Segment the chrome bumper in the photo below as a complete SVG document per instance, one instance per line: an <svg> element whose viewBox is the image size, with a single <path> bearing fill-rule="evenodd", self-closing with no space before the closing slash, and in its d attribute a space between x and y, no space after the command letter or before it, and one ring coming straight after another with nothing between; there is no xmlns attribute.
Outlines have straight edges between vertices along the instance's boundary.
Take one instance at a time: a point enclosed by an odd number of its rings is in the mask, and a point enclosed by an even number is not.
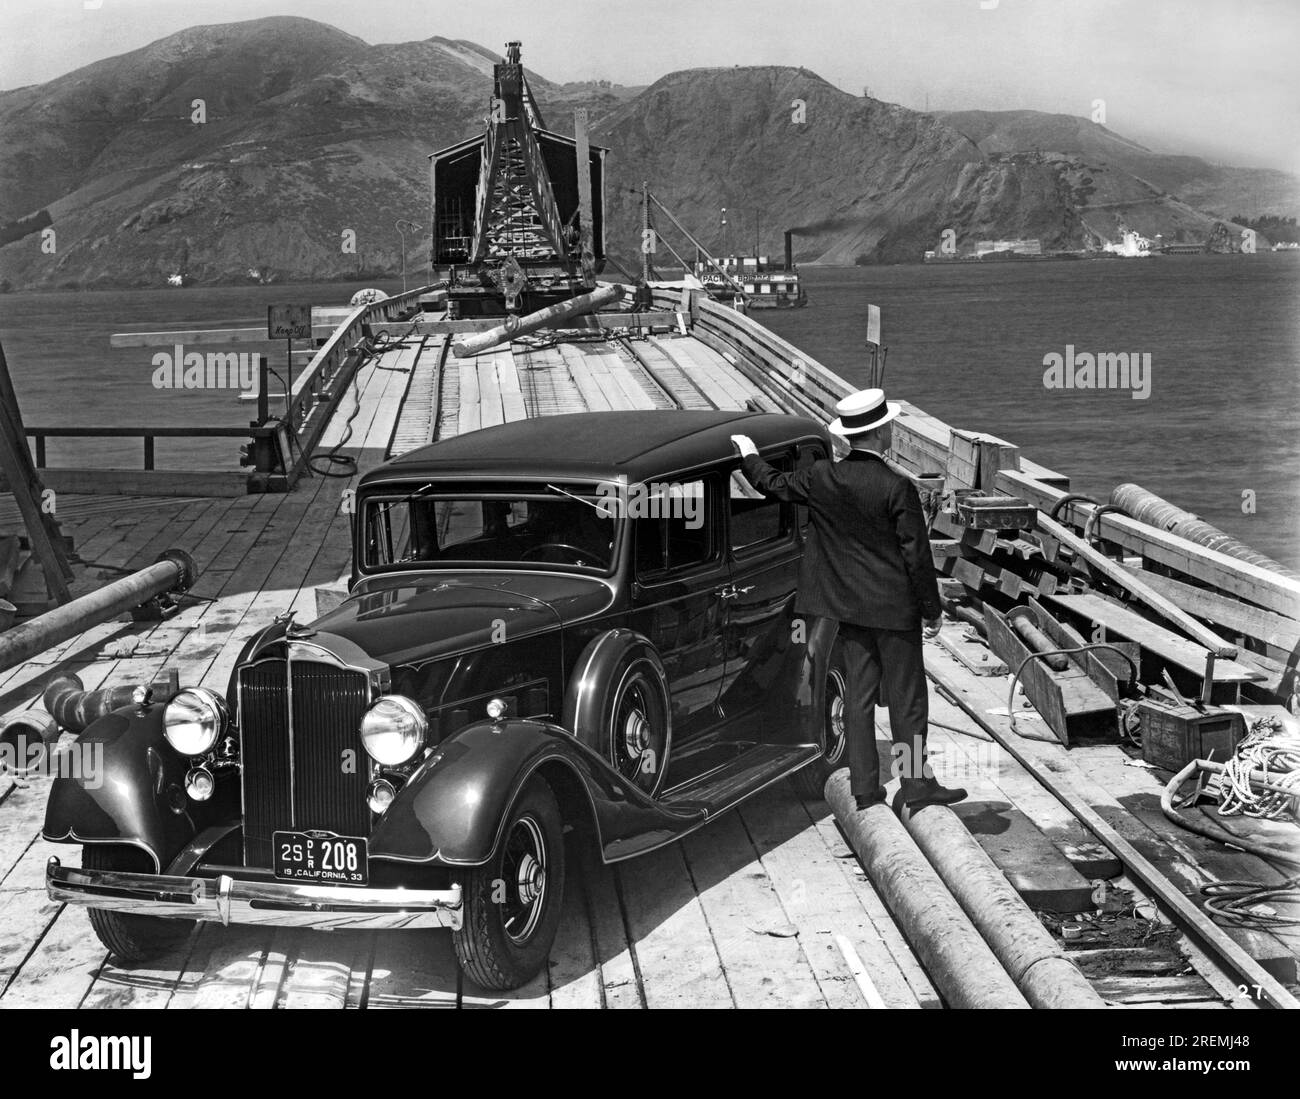
<svg viewBox="0 0 1300 1099"><path fill-rule="evenodd" d="M293 883L238 880L222 875L212 879L139 873L125 873L63 867L56 856L47 863L46 882L48 895L55 901L145 915L238 924L255 924L326 929L389 929L460 928L462 924L462 900L460 884L441 890L306 885Z"/></svg>

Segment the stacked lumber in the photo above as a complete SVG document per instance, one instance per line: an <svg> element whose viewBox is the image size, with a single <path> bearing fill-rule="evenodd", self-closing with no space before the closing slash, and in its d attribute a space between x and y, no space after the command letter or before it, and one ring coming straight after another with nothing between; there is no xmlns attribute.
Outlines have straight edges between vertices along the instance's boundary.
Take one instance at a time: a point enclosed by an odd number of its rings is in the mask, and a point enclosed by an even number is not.
<svg viewBox="0 0 1300 1099"><path fill-rule="evenodd" d="M1069 479L1024 458L1015 446L994 436L956 429L906 404L895 423L892 455L896 464L915 479L944 477L944 504L931 526L931 551L948 599L980 610L987 601L1003 613L1045 597L1091 640L1098 631L1141 648L1144 682L1166 670L1184 688L1199 693L1208 678L1207 700L1234 700L1239 693L1263 703L1300 701L1296 667L1300 662L1300 580L1134 520L1116 509L1069 496ZM1097 682L1104 689L1113 689L1113 682ZM1218 665L1206 670L1212 653Z"/></svg>

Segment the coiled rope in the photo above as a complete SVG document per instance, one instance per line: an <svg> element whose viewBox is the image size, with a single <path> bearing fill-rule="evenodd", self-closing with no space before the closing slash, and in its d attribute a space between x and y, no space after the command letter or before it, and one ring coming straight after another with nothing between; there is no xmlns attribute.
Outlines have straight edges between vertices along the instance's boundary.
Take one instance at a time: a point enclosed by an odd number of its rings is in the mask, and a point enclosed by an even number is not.
<svg viewBox="0 0 1300 1099"><path fill-rule="evenodd" d="M1277 718L1265 717L1255 722L1224 766L1218 813L1222 816L1242 815L1255 818L1273 820L1294 816L1295 807L1300 796L1300 736L1287 732ZM1286 788L1290 793L1277 790L1257 790L1252 788L1250 777L1252 770L1269 774L1271 782Z"/></svg>

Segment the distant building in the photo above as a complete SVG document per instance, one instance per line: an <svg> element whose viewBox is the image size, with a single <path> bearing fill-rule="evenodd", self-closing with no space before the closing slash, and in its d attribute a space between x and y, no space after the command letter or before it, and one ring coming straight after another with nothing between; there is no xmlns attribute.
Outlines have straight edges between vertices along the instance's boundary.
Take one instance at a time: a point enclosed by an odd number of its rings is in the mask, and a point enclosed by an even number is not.
<svg viewBox="0 0 1300 1099"><path fill-rule="evenodd" d="M1041 240L1036 239L983 240L976 243L975 254L978 258L990 254L1002 252L1023 255L1042 255Z"/></svg>
<svg viewBox="0 0 1300 1099"><path fill-rule="evenodd" d="M1104 252L1128 258L1137 258L1146 257L1151 254L1151 241L1135 231L1120 226L1121 238L1118 242L1107 242L1103 248Z"/></svg>

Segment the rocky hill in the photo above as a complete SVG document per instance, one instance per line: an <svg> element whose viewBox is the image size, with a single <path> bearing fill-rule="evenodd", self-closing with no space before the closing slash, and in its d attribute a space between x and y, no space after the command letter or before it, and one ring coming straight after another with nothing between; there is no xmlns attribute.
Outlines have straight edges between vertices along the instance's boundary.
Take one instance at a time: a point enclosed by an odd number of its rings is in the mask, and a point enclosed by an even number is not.
<svg viewBox="0 0 1300 1099"><path fill-rule="evenodd" d="M1040 149L1073 155L1087 164L1117 170L1138 180L1159 195L1168 195L1198 210L1223 218L1242 213L1253 216L1266 212L1288 217L1300 216L1300 180L1284 171L1216 165L1197 157L1157 153L1102 126L1074 116L1031 111L964 111L939 113L941 119L976 142L984 153L1022 153Z"/></svg>
<svg viewBox="0 0 1300 1099"><path fill-rule="evenodd" d="M0 93L0 285L11 289L160 284L177 272L199 282L232 282L257 276L286 280L373 277L400 269L398 217L428 225L427 153L482 130L496 53L473 43L443 39L375 46L320 23L300 18L270 18L228 25L196 27L41 85ZM777 251L782 228L798 225L800 260L839 263L914 260L949 227L963 244L984 237L1038 236L1050 247L1077 247L1092 237L1111 235L1120 219L1146 233L1176 229L1205 236L1214 220L1201 206L1237 213L1290 213L1298 182L1280 172L1263 193L1194 158L1159 157L1087 122L1068 120L1077 130L1032 112L935 116L844 93L807 70L767 66L672 73L644 90L600 82L558 84L530 72L532 86L550 127L571 132L573 106L590 108L597 141L611 147L610 249L630 264L638 217L632 190L643 179L712 246L753 247ZM426 244L407 234L408 265L414 272L426 263ZM720 233L720 207L729 207L730 240ZM355 235L355 251L344 250L347 230Z"/></svg>

